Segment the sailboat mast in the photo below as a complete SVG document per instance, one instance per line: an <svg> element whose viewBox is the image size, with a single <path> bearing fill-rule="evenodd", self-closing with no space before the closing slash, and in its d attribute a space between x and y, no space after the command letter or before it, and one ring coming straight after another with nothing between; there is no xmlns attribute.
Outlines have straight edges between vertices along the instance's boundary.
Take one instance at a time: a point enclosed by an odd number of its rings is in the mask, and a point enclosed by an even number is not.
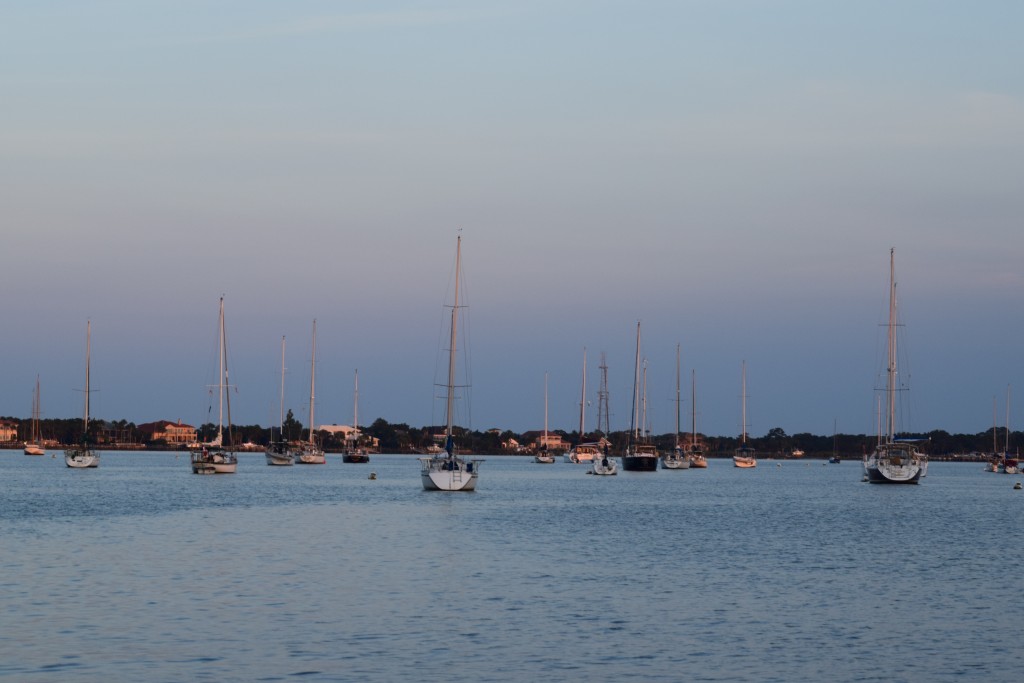
<svg viewBox="0 0 1024 683"><path fill-rule="evenodd" d="M457 249L455 273L454 299L451 316L449 351L448 382L446 408L446 447L450 456L452 446L451 442L453 423L453 410L455 375L455 364L459 299L459 290L461 275L460 271L461 261L461 234L457 238Z"/></svg>
<svg viewBox="0 0 1024 683"><path fill-rule="evenodd" d="M995 395L993 398L993 454L998 453L997 438L997 403Z"/></svg>
<svg viewBox="0 0 1024 683"><path fill-rule="evenodd" d="M315 395L315 374L316 352L316 319L313 320L312 339L311 378L309 414L310 423L309 426L309 441L310 445L314 445L314 427L315 421L314 417Z"/></svg>
<svg viewBox="0 0 1024 683"><path fill-rule="evenodd" d="M1009 454L1010 425L1010 386L1008 383L1007 389L1006 412L1006 420L1005 453Z"/></svg>
<svg viewBox="0 0 1024 683"><path fill-rule="evenodd" d="M37 374L37 380L34 405L33 410L33 417L32 438L33 442L38 442L41 436L40 431L39 424L41 409L40 379Z"/></svg>
<svg viewBox="0 0 1024 683"><path fill-rule="evenodd" d="M895 407L897 360L895 328L896 304L896 289L894 263L894 248L890 250L890 286L889 319L887 337L888 365L887 376L887 442L892 443L894 438L895 428Z"/></svg>
<svg viewBox="0 0 1024 683"><path fill-rule="evenodd" d="M233 439L232 424L230 408L230 383L228 365L226 331L224 316L223 301L223 296L221 299L220 328L221 346L222 352L221 361L223 369L221 395L226 404L226 413L228 429L228 448L233 447Z"/></svg>
<svg viewBox="0 0 1024 683"><path fill-rule="evenodd" d="M635 361L634 380L632 400L631 423L630 434L634 443L637 439L637 425L639 417L638 412L639 407L638 402L638 390L640 378L640 322L638 321L637 328Z"/></svg>
<svg viewBox="0 0 1024 683"><path fill-rule="evenodd" d="M681 408L680 379L680 346L677 342L677 369L676 406L675 443L676 450L678 450L680 446L679 438L680 434L680 412Z"/></svg>
<svg viewBox="0 0 1024 683"><path fill-rule="evenodd" d="M283 431L284 411L284 390L285 368L285 353L286 339L283 334L281 345L281 371L280 394L280 410L279 433L279 438L284 441Z"/></svg>
<svg viewBox="0 0 1024 683"><path fill-rule="evenodd" d="M695 370L691 370L691 409L692 413L691 432L691 444L695 450L697 441L696 443L695 421L696 417L695 398Z"/></svg>
<svg viewBox="0 0 1024 683"><path fill-rule="evenodd" d="M741 426L742 434L742 446L746 445L747 428L746 409L746 386L745 363L743 359L741 369L741 401L742 405L741 416L742 422Z"/></svg>
<svg viewBox="0 0 1024 683"><path fill-rule="evenodd" d="M548 373L545 373L544 380L544 430L543 449L546 450L548 442Z"/></svg>
<svg viewBox="0 0 1024 683"><path fill-rule="evenodd" d="M88 432L88 427L90 412L90 377L91 355L91 321L87 321L87 337L86 360L85 395L84 406L83 435L83 441L87 440L86 436Z"/></svg>
<svg viewBox="0 0 1024 683"><path fill-rule="evenodd" d="M610 420L609 397L607 374L608 368L605 353L602 352L599 368L601 372L601 376L600 387L598 395L598 411L597 428L606 438L610 433Z"/></svg>
<svg viewBox="0 0 1024 683"><path fill-rule="evenodd" d="M582 383L580 405L579 438L580 444L585 440L584 436L585 432L585 416L586 394L587 370L587 351L585 346L583 352Z"/></svg>
<svg viewBox="0 0 1024 683"><path fill-rule="evenodd" d="M650 432L648 423L647 412L647 372L648 366L647 359L644 357L642 371L642 397L641 404L642 408L641 417L641 435L646 440Z"/></svg>
<svg viewBox="0 0 1024 683"><path fill-rule="evenodd" d="M358 369L355 370L354 389L354 414L353 423L354 433L358 439L358 402L359 392Z"/></svg>

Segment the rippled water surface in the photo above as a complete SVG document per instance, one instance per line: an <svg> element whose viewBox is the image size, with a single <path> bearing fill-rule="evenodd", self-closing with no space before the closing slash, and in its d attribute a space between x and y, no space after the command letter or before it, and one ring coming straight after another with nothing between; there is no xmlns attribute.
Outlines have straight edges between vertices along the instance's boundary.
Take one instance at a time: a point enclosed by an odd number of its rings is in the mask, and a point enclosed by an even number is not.
<svg viewBox="0 0 1024 683"><path fill-rule="evenodd" d="M1018 579L1024 560L1017 531L1024 492L1011 489L1015 478L982 472L979 464L933 463L921 486L873 486L860 482L860 463L762 462L756 470L737 470L727 461L712 460L709 469L588 477L583 466L535 464L524 459L488 458L476 493L424 492L413 457L373 456L370 465L344 465L333 455L326 466L267 467L261 455L242 455L236 476L192 476L186 455L106 452L97 470L67 470L60 459L32 457L0 451L3 481L0 515L0 678L19 681L613 681L1018 681L1021 677L1016 642L1022 619Z"/></svg>

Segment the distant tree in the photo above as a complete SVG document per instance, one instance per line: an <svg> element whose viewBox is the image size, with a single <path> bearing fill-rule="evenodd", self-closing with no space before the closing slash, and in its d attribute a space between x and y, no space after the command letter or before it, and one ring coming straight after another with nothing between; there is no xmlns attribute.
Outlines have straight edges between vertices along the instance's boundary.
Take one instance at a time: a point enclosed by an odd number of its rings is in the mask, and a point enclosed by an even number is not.
<svg viewBox="0 0 1024 683"><path fill-rule="evenodd" d="M302 423L296 420L292 410L288 409L283 425L283 430L286 440L296 440L300 438L303 430L303 426Z"/></svg>

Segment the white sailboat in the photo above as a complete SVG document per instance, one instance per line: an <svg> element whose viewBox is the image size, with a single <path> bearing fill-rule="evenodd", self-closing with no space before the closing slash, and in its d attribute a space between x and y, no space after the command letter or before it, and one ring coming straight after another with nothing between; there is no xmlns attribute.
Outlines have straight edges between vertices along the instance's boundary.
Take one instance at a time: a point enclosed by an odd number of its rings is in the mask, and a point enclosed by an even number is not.
<svg viewBox="0 0 1024 683"><path fill-rule="evenodd" d="M316 442L315 435L315 409L316 347L316 322L314 318L312 333L312 349L309 418L309 437L307 441L300 444L297 451L296 460L297 464L326 464L325 453Z"/></svg>
<svg viewBox="0 0 1024 683"><path fill-rule="evenodd" d="M453 433L457 333L459 309L459 293L461 274L461 234L457 239L455 274L454 300L451 312L447 382L445 447L443 451L430 457L419 458L421 469L421 482L426 491L474 491L477 484L481 459L466 460L456 454Z"/></svg>
<svg viewBox="0 0 1024 683"><path fill-rule="evenodd" d="M675 441L673 450L662 457L662 469L689 469L691 465L690 457L684 451L680 442L680 407L681 403L680 368L680 345L677 343L677 367L676 408Z"/></svg>
<svg viewBox="0 0 1024 683"><path fill-rule="evenodd" d="M88 432L90 412L90 375L91 333L91 321L87 321L86 366L86 372L84 396L84 414L82 440L80 444L65 450L65 463L68 468L97 468L101 459L99 452L90 447L88 441Z"/></svg>
<svg viewBox="0 0 1024 683"><path fill-rule="evenodd" d="M534 457L535 462L541 464L553 464L555 460L554 456L548 451L548 374L545 372L544 397L544 405L545 407L543 436L541 445Z"/></svg>
<svg viewBox="0 0 1024 683"><path fill-rule="evenodd" d="M229 379L224 312L224 300L221 296L219 305L218 362L218 425L217 434L213 441L202 444L190 454L192 472L198 474L214 474L237 473L237 458L234 452L233 434L231 426ZM225 404L227 411L227 444L224 443L224 430Z"/></svg>
<svg viewBox="0 0 1024 683"><path fill-rule="evenodd" d="M574 464L589 463L602 454L600 444L596 442L584 442L585 428L586 389L587 381L587 352L585 347L583 353L582 387L581 392L578 440L563 456L564 462Z"/></svg>
<svg viewBox="0 0 1024 683"><path fill-rule="evenodd" d="M890 250L890 277L889 318L887 330L887 380L886 385L887 413L885 438L879 442L874 451L864 460L864 477L871 483L918 484L921 477L926 476L928 460L926 456L918 451L911 441L899 441L895 439L897 376L896 317L897 305L894 260L894 249Z"/></svg>
<svg viewBox="0 0 1024 683"><path fill-rule="evenodd" d="M741 428L742 432L741 443L740 447L736 449L733 459L735 467L742 468L755 468L757 465L756 453L754 449L747 444L746 399L745 359L742 363L742 369L741 373L742 379L742 393L741 400L742 406L741 417L742 423Z"/></svg>
<svg viewBox="0 0 1024 683"><path fill-rule="evenodd" d="M646 358L641 368L640 345L640 324L638 320L636 336L636 350L631 422L631 426L627 446L622 458L622 466L624 471L656 471L659 459L657 450L654 444L650 442L648 437L646 407Z"/></svg>
<svg viewBox="0 0 1024 683"><path fill-rule="evenodd" d="M278 436L277 440L273 440L273 434L271 434L271 440L265 449L265 454L267 465L272 466L291 466L294 462L294 454L283 432L284 412L284 388L285 366L285 336L282 336L281 347L281 371L280 394L280 416Z"/></svg>
<svg viewBox="0 0 1024 683"><path fill-rule="evenodd" d="M1016 455L1011 455L1010 450L1010 384L1007 387L1006 412L1006 427L1005 444L1000 466L998 471L1007 474L1019 474L1021 469L1020 463Z"/></svg>
<svg viewBox="0 0 1024 683"><path fill-rule="evenodd" d="M32 414L29 440L25 442L23 450L25 455L38 456L45 455L45 449L42 442L39 423L41 410L40 387L40 382L38 374L37 381L33 395L32 410Z"/></svg>
<svg viewBox="0 0 1024 683"><path fill-rule="evenodd" d="M704 447L698 440L696 430L695 378L695 371L691 370L691 441L687 448L687 454L690 460L691 468L707 468L708 464L704 451Z"/></svg>
<svg viewBox="0 0 1024 683"><path fill-rule="evenodd" d="M369 455L367 451L361 444L361 436L358 426L358 405L359 391L358 370L356 368L354 382L354 407L353 430L353 445L343 453L343 463L369 463Z"/></svg>

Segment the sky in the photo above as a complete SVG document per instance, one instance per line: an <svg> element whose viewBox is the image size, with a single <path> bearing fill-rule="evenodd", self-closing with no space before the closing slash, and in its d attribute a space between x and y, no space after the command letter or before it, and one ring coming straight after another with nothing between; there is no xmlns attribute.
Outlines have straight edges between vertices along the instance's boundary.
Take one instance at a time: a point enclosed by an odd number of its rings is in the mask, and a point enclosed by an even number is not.
<svg viewBox="0 0 1024 683"><path fill-rule="evenodd" d="M599 357L607 355L612 430L630 428L637 321L648 369L648 421L655 434L675 429L677 343L682 357L684 430L689 426L689 380L695 376L698 431L733 436L741 431L741 363L747 362L747 433L874 433L884 351L890 248L895 248L901 324L901 429L975 434L1005 422L1024 427L1022 363L1024 168L1024 4L1018 2L750 0L441 2L335 1L57 1L0 4L0 358L0 416L28 417L38 373L44 418L81 415L86 320L92 323L93 418L205 423L215 368L218 299L225 298L234 423L271 425L278 422L282 335L286 337L286 406L308 421L312 320L318 320L316 423L351 424L354 374L358 368L360 424L379 418L419 427L444 421L436 390L457 235L462 235L471 390L458 422L476 429L543 429L545 374L550 429L577 428L584 347L588 357L588 431L595 426Z"/></svg>

